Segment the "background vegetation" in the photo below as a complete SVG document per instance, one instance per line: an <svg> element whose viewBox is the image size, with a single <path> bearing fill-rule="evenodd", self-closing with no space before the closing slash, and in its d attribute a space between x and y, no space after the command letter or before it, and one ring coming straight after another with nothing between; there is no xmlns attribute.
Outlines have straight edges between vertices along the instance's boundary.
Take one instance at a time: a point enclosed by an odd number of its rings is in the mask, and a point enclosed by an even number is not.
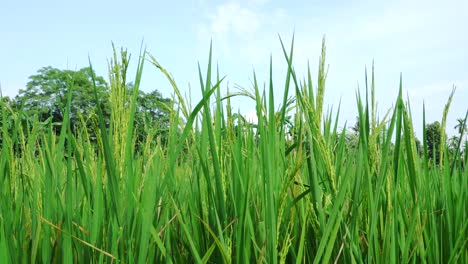
<svg viewBox="0 0 468 264"><path fill-rule="evenodd" d="M353 129L339 128L339 111L324 110L326 72L324 43L319 63L318 77L314 81L310 73L302 79L296 76L293 65L293 41L289 51L282 45L288 70L283 84L273 84L271 74L264 90L254 74L252 90L242 90L222 96L223 77L212 71L211 49L205 75L199 66L200 83L203 99L192 108L184 100L174 78L145 50L139 55L135 80L129 84L127 71L130 58L126 51L116 52L109 64L109 82L95 75L92 67L71 71L45 67L31 77L26 89L13 99L1 98L0 165L0 259L12 263L35 262L51 263L89 262L158 263L252 263L329 263L385 263L392 262L467 263L468 201L467 143L463 144L467 116L459 120L459 136L447 140L445 125L452 94L449 98L441 123L423 124L424 132L422 143L414 136L410 105L402 99L402 81L393 107L383 118L376 113L373 71L364 95L357 93L356 104L359 115ZM156 91L147 94L138 89L145 62L161 70L174 89L174 99L165 99ZM252 124L233 111L229 101L234 96L242 96L256 104L258 123ZM273 89L284 89L284 98L273 98Z"/></svg>

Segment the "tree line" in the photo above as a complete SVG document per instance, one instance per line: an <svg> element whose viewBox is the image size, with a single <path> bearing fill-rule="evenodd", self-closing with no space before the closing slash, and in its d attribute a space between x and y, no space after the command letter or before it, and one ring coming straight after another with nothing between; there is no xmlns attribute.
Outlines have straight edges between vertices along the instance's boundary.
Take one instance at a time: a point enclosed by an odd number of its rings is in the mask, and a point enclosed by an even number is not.
<svg viewBox="0 0 468 264"><path fill-rule="evenodd" d="M97 76L91 67L85 67L78 70L63 70L48 66L38 70L36 74L29 76L25 89L20 89L18 95L13 98L5 97L1 98L2 111L8 112L0 121L0 126L12 127L11 113L22 113L17 118L21 119L21 124L26 127L31 126L33 122L51 123L55 133L59 133L64 118L67 105L67 95L71 91L71 101L69 117L71 131L75 134L85 129L91 141L95 141L97 137L97 108L100 107L108 128L109 126L112 107L109 96L110 86L102 76ZM166 139L169 123L169 117L173 103L171 99L163 97L161 93L157 90L146 92L139 90L136 102L135 123L135 132L137 136L137 141L141 143L145 138L148 128L155 129L154 133L163 143ZM135 86L131 83L126 83L127 96L132 95ZM94 95L95 89L99 99L97 103ZM0 145L2 140L0 134Z"/></svg>
<svg viewBox="0 0 468 264"><path fill-rule="evenodd" d="M110 86L102 76L96 76L95 72L88 66L78 70L63 70L48 66L38 70L36 74L30 76L25 88L19 90L18 95L13 98L2 97L2 110L11 112L22 113L21 120L22 125L26 126L35 120L39 122L51 122L54 132L59 133L67 104L67 93L71 92L72 102L70 106L70 126L73 133L85 129L91 141L95 141L97 137L97 118L97 106L101 109L107 125L109 124L112 107L109 97ZM169 119L173 103L171 99L163 97L161 93L157 90L146 92L138 90L137 105L135 115L135 132L137 136L137 144L145 141L148 129L155 129L154 134L164 143L167 139L167 133L169 129ZM428 152L428 157L438 164L442 130L440 122L436 121L426 125L426 141ZM467 130L463 119L459 118L455 127L457 134L446 140L449 152L456 153L457 147L461 148L460 153L464 154L468 147L466 138ZM347 139L348 147L356 147L360 125L358 120L351 129ZM422 143L415 136L417 152L423 156ZM127 95L131 95L134 88L132 83L126 83ZM2 118L0 122L2 126L10 126L8 119ZM96 102L94 95L95 89L100 101ZM0 145L2 140L0 134Z"/></svg>
<svg viewBox="0 0 468 264"><path fill-rule="evenodd" d="M428 159L432 161L436 164L440 164L440 151L442 140L442 127L439 121L435 121L425 125L425 142L427 146L427 151ZM448 153L453 156L459 151L460 154L464 156L468 151L468 141L466 137L468 134L468 127L464 124L465 120L462 118L457 118L457 122L454 128L456 130L456 134L445 140L444 144L446 144ZM359 117L355 124L350 127L346 140L349 148L356 148L358 143L360 128ZM423 144L419 138L415 136L416 151L420 156L424 156Z"/></svg>

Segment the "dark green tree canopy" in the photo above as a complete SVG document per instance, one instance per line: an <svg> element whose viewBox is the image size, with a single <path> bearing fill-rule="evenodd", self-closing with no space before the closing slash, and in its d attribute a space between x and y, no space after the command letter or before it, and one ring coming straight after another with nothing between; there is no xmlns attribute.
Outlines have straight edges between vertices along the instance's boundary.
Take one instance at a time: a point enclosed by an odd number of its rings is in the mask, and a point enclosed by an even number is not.
<svg viewBox="0 0 468 264"><path fill-rule="evenodd" d="M62 70L48 66L39 69L35 75L30 76L26 88L20 90L14 101L14 106L19 109L21 108L28 117L38 116L39 121L44 121L52 117L52 122L54 122L56 131L60 131L61 123L64 117L67 104L67 95L71 90L70 122L72 126L72 130L83 128L80 119L82 116L86 127L92 138L95 138L96 131L95 122L92 117L96 117L97 109L98 105L95 101L93 75L95 82L99 100L99 106L103 111L105 122L110 125L110 113L112 109L109 97L110 87L106 82L103 77L95 75L90 67L83 68L77 71L69 70ZM164 98L159 91L155 90L150 92L139 91L137 99L137 106L135 114L136 132L140 141L144 140L149 128L160 135L167 133L169 124L169 117L172 106L172 99ZM126 85L128 91L126 96L131 96L134 87L131 82Z"/></svg>
<svg viewBox="0 0 468 264"><path fill-rule="evenodd" d="M457 123L454 127L454 129L456 129L458 134L462 137L468 132L468 127L463 123L465 122L463 118L459 118L457 119Z"/></svg>
<svg viewBox="0 0 468 264"><path fill-rule="evenodd" d="M30 76L25 90L21 89L17 98L18 103L22 105L23 109L31 114L38 114L42 116L52 113L63 115L67 102L67 94L70 88L72 92L71 119L77 119L79 114L85 114L92 111L96 107L96 103L94 99L94 85L92 79L93 72L90 67L83 68L77 71L69 70L60 70L49 66L39 69L36 75ZM103 77L96 76L96 86L99 98L103 100L104 105L107 100L108 92L108 86Z"/></svg>
<svg viewBox="0 0 468 264"><path fill-rule="evenodd" d="M171 107L172 100L163 97L159 91L155 90L148 93L141 91L138 98L138 107L137 111L144 115L147 120L152 123L165 118L168 117L170 111L167 107Z"/></svg>
<svg viewBox="0 0 468 264"><path fill-rule="evenodd" d="M428 152L428 157L431 159L435 158L436 163L439 163L439 156L441 140L441 126L439 122L435 121L434 123L428 124L426 126L426 141Z"/></svg>
<svg viewBox="0 0 468 264"><path fill-rule="evenodd" d="M158 90L154 90L150 92L145 92L140 90L137 99L137 106L135 116L136 128L136 132L139 140L143 141L145 137L147 129L154 129L157 135L161 136L161 141L166 142L167 138L166 137L169 130L170 120L170 113L173 106L172 100L168 98L164 98ZM133 84L128 84L127 86L129 90L133 89Z"/></svg>

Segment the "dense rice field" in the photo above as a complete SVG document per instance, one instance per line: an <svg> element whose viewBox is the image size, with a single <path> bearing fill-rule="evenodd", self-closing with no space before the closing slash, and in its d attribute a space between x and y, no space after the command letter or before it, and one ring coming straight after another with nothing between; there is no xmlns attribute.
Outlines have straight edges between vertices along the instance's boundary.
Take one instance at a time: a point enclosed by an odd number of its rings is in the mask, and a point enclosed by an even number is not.
<svg viewBox="0 0 468 264"><path fill-rule="evenodd" d="M331 263L468 263L468 171L463 168L467 158L460 150L450 154L442 143L439 160L428 157L427 141L422 139L422 154L417 151L413 127L426 124L413 124L409 106L403 101L401 84L394 105L385 117L378 117L375 108L373 73L368 90L356 99L359 116L359 131L353 139L345 128L339 128L339 113L324 113L325 74L325 49L323 45L317 78L296 76L292 61L293 48L283 50L288 70L284 83L273 84L271 74L265 90L254 77L252 92L243 91L225 96L220 92L224 81L212 70L211 55L206 71L199 76L203 99L191 108L169 73L151 56L142 51L135 80L134 94L113 101L110 126L104 123L101 111L87 116L94 119L98 136L94 144L86 130L72 133L66 117L58 134L54 132L54 124L31 118L25 124L24 113L2 106L0 165L0 259L2 263L88 263L93 262L118 263ZM133 123L137 90L145 62L147 67L157 67L169 80L175 90L167 141L162 142L148 127L146 141L137 150ZM253 125L231 109L231 96L240 96L256 105L258 123ZM125 87L125 76L114 74L110 94L116 99ZM284 90L284 98L273 98L273 87ZM121 61L115 59L111 69L118 73Z"/></svg>

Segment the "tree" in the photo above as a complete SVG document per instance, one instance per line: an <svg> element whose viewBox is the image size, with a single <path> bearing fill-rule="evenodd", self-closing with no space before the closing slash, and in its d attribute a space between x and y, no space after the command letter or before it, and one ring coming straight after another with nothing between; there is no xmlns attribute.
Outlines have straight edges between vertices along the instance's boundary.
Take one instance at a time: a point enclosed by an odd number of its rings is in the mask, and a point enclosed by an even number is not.
<svg viewBox="0 0 468 264"><path fill-rule="evenodd" d="M464 119L460 118L458 118L457 121L457 125L455 125L454 129L456 129L458 134L461 136L459 137L463 137L464 134L468 132L468 128L464 124Z"/></svg>
<svg viewBox="0 0 468 264"><path fill-rule="evenodd" d="M462 118L458 118L457 121L457 125L455 125L454 129L456 129L459 135L458 135L463 141L463 137L468 133L468 128L466 124L464 124L465 120ZM467 141L465 137L465 142Z"/></svg>
<svg viewBox="0 0 468 264"><path fill-rule="evenodd" d="M465 120L461 118L457 118L457 123L454 127L457 131L457 135L452 136L449 140L448 144L450 153L453 155L459 152L461 156L465 155L465 151L467 142L466 138L463 143L463 138L466 134L468 130L465 124L464 125Z"/></svg>
<svg viewBox="0 0 468 264"><path fill-rule="evenodd" d="M146 122L153 124L157 123L166 127L168 126L170 109L172 102L173 101L167 98L163 98L160 92L156 90L147 93L140 91L137 101L137 110L138 114L145 118Z"/></svg>
<svg viewBox="0 0 468 264"><path fill-rule="evenodd" d="M71 124L77 124L81 115L88 115L94 112L97 105L94 98L94 85L92 76L95 75L89 67L83 68L77 71L67 70L60 70L49 66L39 69L36 75L30 76L26 88L20 90L16 100L29 115L38 115L40 120L43 121L52 116L54 122L62 122L67 104L67 95L71 88L72 96L72 102L70 108L70 120ZM103 77L96 76L95 80L98 96L101 100L101 106L108 113L108 86Z"/></svg>
<svg viewBox="0 0 468 264"><path fill-rule="evenodd" d="M350 130L347 130L346 135L346 139L345 137L346 143L346 147L347 145L348 149L357 149L358 147L359 141L360 125L360 121L358 115L356 118L356 121L354 125L350 127Z"/></svg>
<svg viewBox="0 0 468 264"><path fill-rule="evenodd" d="M459 150L458 146L459 138L458 136L454 135L448 139L448 150L449 152L452 156L456 154Z"/></svg>
<svg viewBox="0 0 468 264"><path fill-rule="evenodd" d="M430 159L436 158L434 159L438 165L439 161L439 156L441 140L441 126L439 122L435 121L436 122L426 125L426 142L428 151L428 155Z"/></svg>
<svg viewBox="0 0 468 264"><path fill-rule="evenodd" d="M360 123L359 116L356 117L356 122L352 128L351 126L351 128L354 133L354 134L359 135L360 129Z"/></svg>
<svg viewBox="0 0 468 264"><path fill-rule="evenodd" d="M34 75L30 76L26 88L19 91L19 95L15 99L15 105L20 108L30 117L37 115L41 122L51 118L56 132L60 131L67 104L67 95L71 88L70 122L73 134L82 129L86 129L92 141L96 141L97 137L97 106L102 109L106 125L110 125L112 107L110 100L110 89L103 77L96 76L88 66L77 71L67 70L62 70L51 67L43 67ZM163 97L158 90L147 93L140 91L138 95L135 116L135 125L138 143L144 142L150 130L164 141L169 127L169 118L172 107L172 100ZM125 85L127 92L125 96L131 97L134 86L130 83ZM95 101L93 75L95 81L99 102ZM81 117L85 120L84 128L81 124Z"/></svg>
<svg viewBox="0 0 468 264"><path fill-rule="evenodd" d="M159 91L155 90L148 93L140 90L137 99L137 107L135 116L137 139L142 143L148 133L147 129L153 129L155 134L160 137L162 143L167 143L170 121L169 119L173 103L171 99L165 98L162 95ZM132 87L132 85L127 85L128 87Z"/></svg>

